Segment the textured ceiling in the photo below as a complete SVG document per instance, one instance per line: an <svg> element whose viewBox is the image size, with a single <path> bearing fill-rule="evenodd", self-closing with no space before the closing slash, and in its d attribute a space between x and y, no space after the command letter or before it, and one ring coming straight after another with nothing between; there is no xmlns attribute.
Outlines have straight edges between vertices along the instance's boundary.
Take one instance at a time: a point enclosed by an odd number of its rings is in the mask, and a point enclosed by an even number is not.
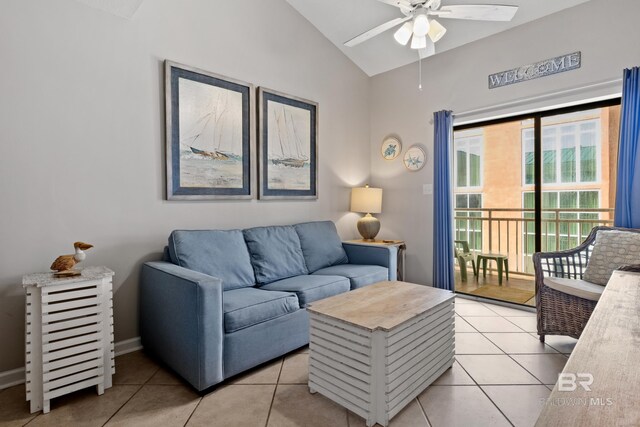
<svg viewBox="0 0 640 427"><path fill-rule="evenodd" d="M144 0L76 0L82 3L127 19L131 19Z"/></svg>
<svg viewBox="0 0 640 427"><path fill-rule="evenodd" d="M369 29L392 19L402 16L399 9L376 0L285 0L308 20L366 73L370 76L394 69L418 60L417 52L397 44L393 38L393 30L388 31L354 47L344 47L344 42ZM511 22L489 22L447 19L438 19L448 30L446 34L436 45L436 53L452 49L540 18L559 11L585 2L590 0L496 0L497 4L516 5L520 8ZM495 3L490 0L442 0L442 5L463 4L484 4Z"/></svg>

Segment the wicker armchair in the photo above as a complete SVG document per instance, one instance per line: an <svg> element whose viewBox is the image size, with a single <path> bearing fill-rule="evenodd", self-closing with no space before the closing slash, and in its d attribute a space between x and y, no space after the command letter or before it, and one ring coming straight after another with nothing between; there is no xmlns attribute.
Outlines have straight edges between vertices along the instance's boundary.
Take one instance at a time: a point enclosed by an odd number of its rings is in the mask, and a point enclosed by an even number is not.
<svg viewBox="0 0 640 427"><path fill-rule="evenodd" d="M584 242L575 249L557 252L537 253L533 254L533 261L535 272L536 302L537 310L537 329L540 341L544 342L545 335L567 335L575 338L579 338L597 302L589 300L555 290L544 284L544 277L558 277L572 279L582 279L593 249L597 232L601 230L616 230L634 232L640 232L638 229L631 229L600 226L594 228Z"/></svg>

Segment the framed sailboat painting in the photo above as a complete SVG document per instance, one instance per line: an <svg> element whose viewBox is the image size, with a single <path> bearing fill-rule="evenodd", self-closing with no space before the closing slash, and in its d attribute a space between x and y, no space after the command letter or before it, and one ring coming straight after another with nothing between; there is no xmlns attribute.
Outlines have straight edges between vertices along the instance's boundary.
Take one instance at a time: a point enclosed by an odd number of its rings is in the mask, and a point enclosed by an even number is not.
<svg viewBox="0 0 640 427"><path fill-rule="evenodd" d="M318 103L260 87L258 91L259 119L259 199L317 199L317 177Z"/></svg>
<svg viewBox="0 0 640 427"><path fill-rule="evenodd" d="M167 199L175 200L250 199L253 193L255 177L251 170L251 164L254 157L255 110L253 85L169 61L165 61L166 121L167 141L166 145Z"/></svg>

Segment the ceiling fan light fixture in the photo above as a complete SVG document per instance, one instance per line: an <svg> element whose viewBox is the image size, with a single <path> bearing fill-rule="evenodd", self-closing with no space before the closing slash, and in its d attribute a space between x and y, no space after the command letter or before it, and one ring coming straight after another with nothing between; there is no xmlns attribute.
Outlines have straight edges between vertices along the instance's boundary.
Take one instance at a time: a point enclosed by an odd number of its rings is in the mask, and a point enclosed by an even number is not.
<svg viewBox="0 0 640 427"><path fill-rule="evenodd" d="M410 39L413 31L411 22L407 22L401 26L394 34L394 38L400 45L406 46Z"/></svg>
<svg viewBox="0 0 640 427"><path fill-rule="evenodd" d="M428 34L431 40L435 43L441 39L445 34L447 30L444 26L442 26L439 22L434 19L433 18L430 22L430 28L428 32Z"/></svg>
<svg viewBox="0 0 640 427"><path fill-rule="evenodd" d="M422 49L426 48L427 45L426 36L419 37L419 36L414 35L411 42L411 49Z"/></svg>
<svg viewBox="0 0 640 427"><path fill-rule="evenodd" d="M421 37L426 36L430 28L430 24L427 16L427 12L425 8L421 8L416 11L413 21L413 32L414 36Z"/></svg>

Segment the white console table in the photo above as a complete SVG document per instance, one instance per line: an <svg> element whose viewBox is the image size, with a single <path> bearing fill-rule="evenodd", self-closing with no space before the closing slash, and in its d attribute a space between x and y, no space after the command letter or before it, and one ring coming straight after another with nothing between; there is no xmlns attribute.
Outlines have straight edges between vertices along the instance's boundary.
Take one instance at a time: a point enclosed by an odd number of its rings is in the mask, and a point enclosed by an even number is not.
<svg viewBox="0 0 640 427"><path fill-rule="evenodd" d="M115 373L112 306L112 279L114 272L105 267L89 267L82 270L82 275L68 278L56 278L50 273L40 273L23 276L23 283L26 293L26 398L30 403L31 413L41 410L45 413L49 412L51 399L87 387L96 386L98 394L103 394L105 389L112 386L111 376Z"/></svg>

